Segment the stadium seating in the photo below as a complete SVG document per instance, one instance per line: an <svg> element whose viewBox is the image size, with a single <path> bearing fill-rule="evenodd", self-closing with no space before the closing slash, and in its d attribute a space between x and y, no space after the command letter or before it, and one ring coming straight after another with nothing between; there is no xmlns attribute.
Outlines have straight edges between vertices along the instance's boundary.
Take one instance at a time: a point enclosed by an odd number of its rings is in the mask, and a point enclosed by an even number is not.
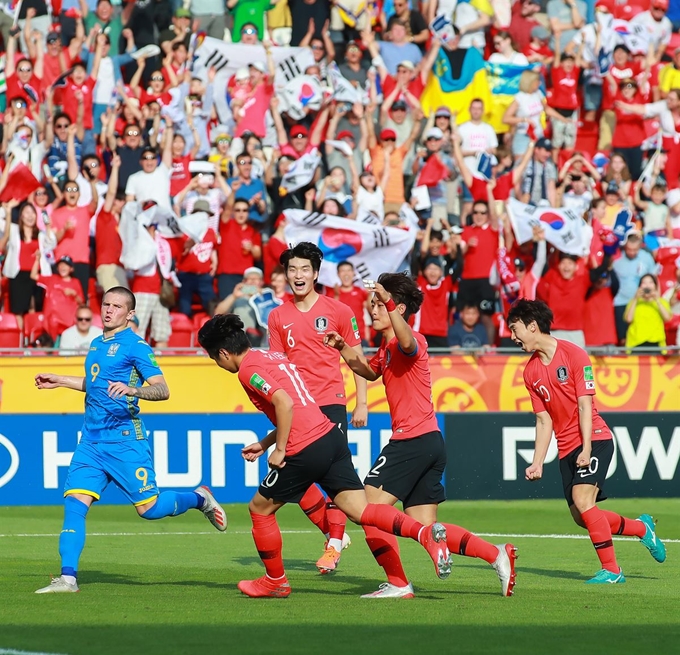
<svg viewBox="0 0 680 655"><path fill-rule="evenodd" d="M22 330L19 326L16 316L10 313L0 313L0 348L21 348L23 345L23 334Z"/></svg>
<svg viewBox="0 0 680 655"><path fill-rule="evenodd" d="M44 314L37 312L32 312L24 315L24 325L23 332L26 345L29 345L35 342L38 337L45 331L45 319Z"/></svg>
<svg viewBox="0 0 680 655"><path fill-rule="evenodd" d="M170 313L170 320L172 328L172 333L168 342L168 346L174 348L189 348L194 346L194 324L191 319L181 313Z"/></svg>

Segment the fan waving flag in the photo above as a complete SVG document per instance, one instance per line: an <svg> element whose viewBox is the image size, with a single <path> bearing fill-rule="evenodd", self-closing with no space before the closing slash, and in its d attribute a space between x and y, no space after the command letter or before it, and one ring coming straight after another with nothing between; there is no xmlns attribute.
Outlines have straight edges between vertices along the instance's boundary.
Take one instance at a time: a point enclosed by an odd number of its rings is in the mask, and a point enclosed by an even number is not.
<svg viewBox="0 0 680 655"><path fill-rule="evenodd" d="M437 186L440 182L448 177L449 172L446 166L434 152L427 159L417 178L415 186L422 186L433 187Z"/></svg>
<svg viewBox="0 0 680 655"><path fill-rule="evenodd" d="M302 188L306 186L312 182L316 170L321 162L321 155L315 147L312 151L304 155L294 162L283 176L281 182L279 189L280 194L284 195Z"/></svg>
<svg viewBox="0 0 680 655"><path fill-rule="evenodd" d="M486 114L485 120L492 125L496 133L506 133L510 127L502 121L503 115L519 92L519 83L522 73L526 71L540 71L540 65L519 65L504 63L485 62L486 71L488 82L492 95L492 100L490 104L485 105Z"/></svg>
<svg viewBox="0 0 680 655"><path fill-rule="evenodd" d="M377 279L382 272L395 272L415 244L417 229L404 230L394 227L386 227L303 210L292 209L283 211L286 218L285 241L290 244L309 242L316 244L321 250L324 256L319 274L319 283L332 287L339 283L336 265L342 261L349 261L362 279Z"/></svg>
<svg viewBox="0 0 680 655"><path fill-rule="evenodd" d="M0 194L0 201L7 202L12 199L23 201L34 191L40 187L40 183L27 166L22 163L17 163L11 170L8 177L6 186Z"/></svg>
<svg viewBox="0 0 680 655"><path fill-rule="evenodd" d="M560 251L567 254L582 256L589 251L592 234L583 218L576 213L568 209L557 209L550 207L538 207L526 204L511 198L506 205L518 245L533 240L533 226L540 226L544 231L546 240Z"/></svg>
<svg viewBox="0 0 680 655"><path fill-rule="evenodd" d="M490 106L491 96L489 89L483 56L476 48L450 51L442 46L439 51L425 89L421 97L421 105L424 112L428 116L442 106L458 109L457 120L459 124L469 119L469 105L473 99L478 98L482 100L487 108Z"/></svg>

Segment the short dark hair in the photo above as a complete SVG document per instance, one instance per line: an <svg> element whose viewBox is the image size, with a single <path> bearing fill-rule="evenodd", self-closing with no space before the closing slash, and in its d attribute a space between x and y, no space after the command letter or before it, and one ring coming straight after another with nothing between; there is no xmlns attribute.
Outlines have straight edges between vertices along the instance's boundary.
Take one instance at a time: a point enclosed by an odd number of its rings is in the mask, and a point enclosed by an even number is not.
<svg viewBox="0 0 680 655"><path fill-rule="evenodd" d="M104 297L108 294L113 293L125 297L129 312L136 308L136 300L135 296L128 288L121 286L117 286L109 289L104 293Z"/></svg>
<svg viewBox="0 0 680 655"><path fill-rule="evenodd" d="M342 266L350 266L354 271L354 265L350 262L346 260L343 260L337 264L337 271L339 271Z"/></svg>
<svg viewBox="0 0 680 655"><path fill-rule="evenodd" d="M323 258L323 254L319 247L310 242L301 242L291 248L286 249L280 256L279 261L287 272L290 259L297 258L309 260L312 266L313 271L318 272L320 268Z"/></svg>
<svg viewBox="0 0 680 655"><path fill-rule="evenodd" d="M250 208L250 204L249 200L243 197L236 197L232 204L232 209L237 203L242 204L246 204Z"/></svg>
<svg viewBox="0 0 680 655"><path fill-rule="evenodd" d="M198 335L199 343L214 360L219 354L220 350L225 350L228 354L239 355L247 351L250 347L250 343L244 329L244 324L240 317L234 314L218 314L206 322L200 329Z"/></svg>
<svg viewBox="0 0 680 655"><path fill-rule="evenodd" d="M378 281L391 295L396 304L404 304L406 309L403 316L406 321L410 316L418 312L422 304L424 298L424 294L418 287L415 281L405 273L384 273L379 276Z"/></svg>
<svg viewBox="0 0 680 655"><path fill-rule="evenodd" d="M69 116L69 115L64 112L57 112L53 117L52 121L53 125L60 120L64 118L68 120L69 124L69 126L72 122Z"/></svg>
<svg viewBox="0 0 680 655"><path fill-rule="evenodd" d="M520 298L513 303L508 313L507 320L508 327L510 327L515 323L520 322L527 326L535 321L541 334L549 334L553 320L553 313L546 303L539 300L529 300Z"/></svg>

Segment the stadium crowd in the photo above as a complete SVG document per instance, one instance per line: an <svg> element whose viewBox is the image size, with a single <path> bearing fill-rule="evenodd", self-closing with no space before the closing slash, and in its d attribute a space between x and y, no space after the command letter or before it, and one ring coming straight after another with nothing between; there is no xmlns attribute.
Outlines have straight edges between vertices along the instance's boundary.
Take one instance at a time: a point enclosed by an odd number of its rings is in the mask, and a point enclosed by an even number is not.
<svg viewBox="0 0 680 655"><path fill-rule="evenodd" d="M473 349L510 345L503 315L515 297L544 299L555 312L554 335L584 346L664 347L680 343L680 16L680 0L596 1L570 0L366 1L360 0L164 0L116 3L109 0L25 0L0 12L4 72L0 87L3 108L0 243L2 258L1 329L20 329L28 344L61 344L66 353L81 350L97 335L97 307L103 291L117 285L130 287L137 299L137 330L159 348L196 345L195 334L208 315L232 311L240 315L255 346L266 342L266 326L252 301L268 286L276 303L292 293L277 258L286 247L286 209L301 209L358 220L369 214L386 226L408 229L402 205L414 208L420 227L412 253L398 268L416 277L426 299L415 323L431 347ZM495 127L488 120L495 107L477 98L426 108L421 100L442 67L441 52L452 67L473 49L489 64L520 67L519 86ZM126 202L137 202L140 212L154 206L183 217L205 212L209 226L200 242L185 235L165 240L153 223L146 227L159 250L155 262L138 270L121 265L122 240L118 228ZM546 229L535 225L532 239L520 245L505 206L510 197L537 207L567 208L583 216L593 237L583 256L560 252L546 240ZM320 103L305 106L301 120L284 108L284 90L274 82L276 48L308 47L313 58L303 73L316 79L324 91ZM194 67L203 36L265 50L223 82L216 67ZM339 284L324 291L353 308L365 344L375 343L367 318L368 297L351 262L338 264ZM283 179L293 163L317 149L323 157L309 184L286 193ZM337 101L338 74L360 92L355 103ZM621 239L611 238L623 208L632 214ZM490 156L491 173L482 173L480 152ZM447 35L434 27L442 15L451 28ZM229 117L217 111L218 99L225 99ZM644 50L626 36L643 34Z"/></svg>

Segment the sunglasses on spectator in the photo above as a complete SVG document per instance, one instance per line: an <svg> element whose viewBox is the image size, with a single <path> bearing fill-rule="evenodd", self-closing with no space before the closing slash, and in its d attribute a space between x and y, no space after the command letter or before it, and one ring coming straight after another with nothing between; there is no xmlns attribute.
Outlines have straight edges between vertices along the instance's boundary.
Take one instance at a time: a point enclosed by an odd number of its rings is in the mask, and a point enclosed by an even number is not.
<svg viewBox="0 0 680 655"><path fill-rule="evenodd" d="M151 76L151 81L164 81L164 77L159 75L154 75L156 76Z"/></svg>
<svg viewBox="0 0 680 655"><path fill-rule="evenodd" d="M237 163L240 165L251 165L252 163L252 161L251 160L243 159L239 159Z"/></svg>
<svg viewBox="0 0 680 655"><path fill-rule="evenodd" d="M33 68L29 67L20 67L17 69L19 73L20 72L24 73L27 72L31 72Z"/></svg>
<svg viewBox="0 0 680 655"><path fill-rule="evenodd" d="M246 34L248 35L257 34L257 30L249 27L250 28L244 28L241 32L241 34Z"/></svg>
<svg viewBox="0 0 680 655"><path fill-rule="evenodd" d="M13 104L15 108L24 108L27 106L25 101L21 100L18 100L13 103Z"/></svg>
<svg viewBox="0 0 680 655"><path fill-rule="evenodd" d="M60 40L59 38L51 38L46 40L47 44L50 45L58 44Z"/></svg>
<svg viewBox="0 0 680 655"><path fill-rule="evenodd" d="M243 207L241 208L236 208L233 210L235 214L237 212L242 212L247 213L249 210L247 208L243 208Z"/></svg>
<svg viewBox="0 0 680 655"><path fill-rule="evenodd" d="M312 45L311 48L313 50L324 50L324 47L321 45Z"/></svg>
<svg viewBox="0 0 680 655"><path fill-rule="evenodd" d="M135 137L140 135L140 132L136 130L133 130L126 132L125 136L128 137Z"/></svg>
<svg viewBox="0 0 680 655"><path fill-rule="evenodd" d="M67 129L70 125L71 124L67 122L64 122L60 123L56 123L55 125L55 129Z"/></svg>
<svg viewBox="0 0 680 655"><path fill-rule="evenodd" d="M92 161L88 164L83 164L83 167L88 168L96 168L100 166L100 163L97 161Z"/></svg>
<svg viewBox="0 0 680 655"><path fill-rule="evenodd" d="M35 192L35 196L46 196L47 194L48 193L44 190L39 190Z"/></svg>
<svg viewBox="0 0 680 655"><path fill-rule="evenodd" d="M66 192L71 193L77 193L79 192L79 188L76 186L67 186L65 189Z"/></svg>
<svg viewBox="0 0 680 655"><path fill-rule="evenodd" d="M92 317L86 317L78 316L76 320L79 322L90 322L92 321Z"/></svg>
<svg viewBox="0 0 680 655"><path fill-rule="evenodd" d="M473 210L472 214L485 215L489 213L485 210Z"/></svg>
<svg viewBox="0 0 680 655"><path fill-rule="evenodd" d="M391 142L389 141L395 142L396 140L397 139L391 137L389 138L382 139L383 142Z"/></svg>
<svg viewBox="0 0 680 655"><path fill-rule="evenodd" d="M224 138L217 140L217 144L229 144L231 140Z"/></svg>
<svg viewBox="0 0 680 655"><path fill-rule="evenodd" d="M300 139L308 138L307 135L299 133L297 134L296 134L295 138Z"/></svg>
<svg viewBox="0 0 680 655"><path fill-rule="evenodd" d="M155 160L158 158L154 155L148 154L142 157L142 160L146 161L150 161Z"/></svg>

